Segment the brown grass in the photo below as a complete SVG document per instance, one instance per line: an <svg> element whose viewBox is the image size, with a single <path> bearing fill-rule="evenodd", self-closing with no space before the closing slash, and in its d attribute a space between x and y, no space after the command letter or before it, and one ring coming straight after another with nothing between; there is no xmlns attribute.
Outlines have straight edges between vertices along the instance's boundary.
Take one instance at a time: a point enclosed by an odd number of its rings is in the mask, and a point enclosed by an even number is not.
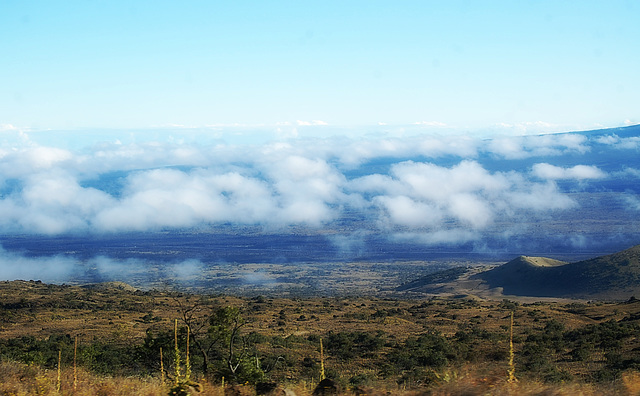
<svg viewBox="0 0 640 396"><path fill-rule="evenodd" d="M616 383L602 385L576 383L553 385L534 382L522 373L518 358L525 328L541 329L548 320L559 320L569 329L626 317L635 318L640 317L640 302L621 304L581 303L568 304L558 303L524 304L516 307L514 326L510 326L510 309L500 307L500 302L479 300L471 304L469 299L393 300L370 298L329 298L303 299L269 298L259 303L253 298L211 297L211 305L227 305L243 307L249 323L245 329L269 336L310 335L324 335L328 330L373 332L381 330L397 341L422 333L427 328L434 328L451 337L463 324L509 335L513 329L517 383L507 383L509 364L503 360L493 373L488 367L479 368L471 366L440 374L439 380L428 388L400 389L394 383L377 385L375 391L368 389L369 394L440 395L640 395L640 373L627 371ZM141 341L146 329L163 330L174 328L179 302L198 300L199 296L175 295L160 292L136 293L114 290L87 290L73 286L56 286L24 282L0 282L0 300L5 304L21 304L22 308L4 310L0 323L0 337L5 339L28 335L45 338L53 334L80 334L76 341L81 344L97 338L116 343L132 345ZM160 371L152 378L110 378L91 374L78 367L61 367L60 393L56 393L57 371L3 361L0 365L0 395L166 395L172 381L162 384ZM580 378L604 365L604 358L598 354L587 362L561 361L558 365ZM345 365L326 352L321 360L325 366L347 377L362 373L363 367L353 362ZM295 369L284 368L280 377L294 382L290 386L298 396L312 395L313 384L302 380ZM290 351L291 361L299 362L305 357L318 358L318 345L301 344L300 348ZM220 384L204 384L202 395L223 395ZM510 350L509 338L485 345L490 349ZM627 351L638 351L640 340L631 339L622 346ZM376 311L396 310L400 313L384 317L374 317ZM86 304L80 308L67 308L64 301L81 301ZM149 323L141 319L148 312L160 319ZM280 311L286 312L286 322L279 324ZM76 347L74 338L74 361Z"/></svg>
<svg viewBox="0 0 640 396"><path fill-rule="evenodd" d="M574 383L553 385L530 381L521 381L510 384L502 373L484 373L482 368L469 366L461 371L443 377L434 385L420 389L408 390L397 388L361 388L357 390L344 390L342 394L388 395L415 396L421 395L440 396L477 396L484 395L507 396L587 396L640 395L640 373L634 371L625 373L620 381L601 385ZM120 377L103 377L94 375L81 369L77 369L78 383L77 390L74 390L74 377L73 368L62 369L60 392L56 391L57 370L47 370L24 364L4 362L0 364L0 396L61 395L88 396L144 396L167 395L170 384L162 385L160 378ZM311 396L314 384L301 382L282 386L298 396ZM220 384L210 384L202 379L203 391L195 394L205 396L223 396L224 392ZM256 392L249 386L235 386L233 390L245 395L252 395Z"/></svg>

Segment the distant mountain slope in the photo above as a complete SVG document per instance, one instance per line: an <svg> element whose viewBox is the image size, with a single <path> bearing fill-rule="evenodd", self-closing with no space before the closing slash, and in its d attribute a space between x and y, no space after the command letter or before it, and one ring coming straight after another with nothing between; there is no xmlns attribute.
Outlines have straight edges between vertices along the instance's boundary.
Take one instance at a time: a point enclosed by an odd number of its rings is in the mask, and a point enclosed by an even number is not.
<svg viewBox="0 0 640 396"><path fill-rule="evenodd" d="M427 290L432 291L437 291L441 284L444 284L455 281L470 270L466 267L455 267L445 270L435 272L404 284L396 288L397 291L412 291L419 290L423 292Z"/></svg>
<svg viewBox="0 0 640 396"><path fill-rule="evenodd" d="M534 258L522 256L496 268L475 275L471 278L484 281L492 288L503 288L503 294L512 295L547 297L563 297L613 299L624 299L633 296L640 296L640 244L629 249L617 253L588 260L565 264L555 260L543 258Z"/></svg>

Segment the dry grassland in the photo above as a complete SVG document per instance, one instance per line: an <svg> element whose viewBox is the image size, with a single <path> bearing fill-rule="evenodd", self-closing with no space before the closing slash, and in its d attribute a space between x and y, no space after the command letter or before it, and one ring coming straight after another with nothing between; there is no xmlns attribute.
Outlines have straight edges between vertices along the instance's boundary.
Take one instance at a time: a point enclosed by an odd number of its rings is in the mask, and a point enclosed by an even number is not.
<svg viewBox="0 0 640 396"><path fill-rule="evenodd" d="M383 335L385 342L373 353L348 357L334 345L326 345L324 364L331 375L337 377L344 393L383 394L482 395L571 395L640 394L640 376L632 369L620 370L615 376L595 381L594 374L608 367L611 359L605 349L592 349L585 360L570 358L572 351L561 347L548 357L555 370L572 377L549 382L537 377L535 370L526 370L531 334L543 335L550 323L562 323L564 333L606 323L638 324L640 317L640 302L611 303L563 302L518 303L513 301L491 301L467 297L420 300L403 300L357 297L302 299L189 295L164 291L133 291L121 285L89 288L17 281L0 283L0 341L30 336L42 340L55 336L68 335L84 347L98 341L131 348L142 343L147 333L171 332L175 318L181 321L186 310L194 321L207 318L215 307L239 307L246 322L242 334L258 333L267 341L257 344L256 356L286 356L287 364L278 365L266 378L299 395L310 395L319 379L317 371L303 369L310 360L316 368L320 358L317 338L330 340L332 335L362 333ZM74 369L66 355L58 382L56 365L25 364L0 355L0 395L53 395L57 394L94 395L166 395L169 387L161 384L160 372L141 375L103 375L78 367L74 386ZM461 336L474 331L489 335L468 342L474 352L461 361L450 358L446 365L420 368L419 375L402 370L386 376L382 374L386 357L398 354L399 345L426 334L437 333L455 345ZM639 357L640 340L634 335L622 339L614 346L621 359L628 362ZM514 312L513 334L517 383L507 383L510 313ZM194 375L203 386L202 395L222 395L221 377ZM253 394L253 387L235 389L242 394Z"/></svg>

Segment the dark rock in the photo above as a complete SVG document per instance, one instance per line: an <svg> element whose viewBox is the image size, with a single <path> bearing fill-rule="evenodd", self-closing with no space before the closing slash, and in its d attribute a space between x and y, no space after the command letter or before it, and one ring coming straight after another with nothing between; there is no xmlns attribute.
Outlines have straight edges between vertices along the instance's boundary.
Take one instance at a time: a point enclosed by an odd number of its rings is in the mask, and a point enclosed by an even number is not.
<svg viewBox="0 0 640 396"><path fill-rule="evenodd" d="M330 379L323 379L316 387L313 393L313 396L317 396L336 395L339 393L339 388L338 384L334 381Z"/></svg>

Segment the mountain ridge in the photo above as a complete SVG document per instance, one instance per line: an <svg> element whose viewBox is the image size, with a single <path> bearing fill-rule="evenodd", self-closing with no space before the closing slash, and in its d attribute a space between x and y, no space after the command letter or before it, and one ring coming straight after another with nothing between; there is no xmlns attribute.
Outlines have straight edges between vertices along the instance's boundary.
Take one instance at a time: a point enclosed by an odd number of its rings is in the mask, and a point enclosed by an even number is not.
<svg viewBox="0 0 640 396"><path fill-rule="evenodd" d="M400 286L395 290L403 292L435 294L465 294L482 296L493 298L508 296L542 298L571 299L626 300L640 295L640 244L612 254L574 262L566 262L544 257L520 256L504 264L488 268L465 268L461 267L425 276Z"/></svg>
<svg viewBox="0 0 640 396"><path fill-rule="evenodd" d="M491 288L502 287L504 294L522 295L540 297L597 298L609 299L628 298L636 294L640 294L640 244L616 253L576 262L560 264L557 260L542 258L536 258L539 262L548 263L556 262L556 265L544 266L545 265L527 266L520 262L524 256L492 269L476 274L471 278L484 280Z"/></svg>

